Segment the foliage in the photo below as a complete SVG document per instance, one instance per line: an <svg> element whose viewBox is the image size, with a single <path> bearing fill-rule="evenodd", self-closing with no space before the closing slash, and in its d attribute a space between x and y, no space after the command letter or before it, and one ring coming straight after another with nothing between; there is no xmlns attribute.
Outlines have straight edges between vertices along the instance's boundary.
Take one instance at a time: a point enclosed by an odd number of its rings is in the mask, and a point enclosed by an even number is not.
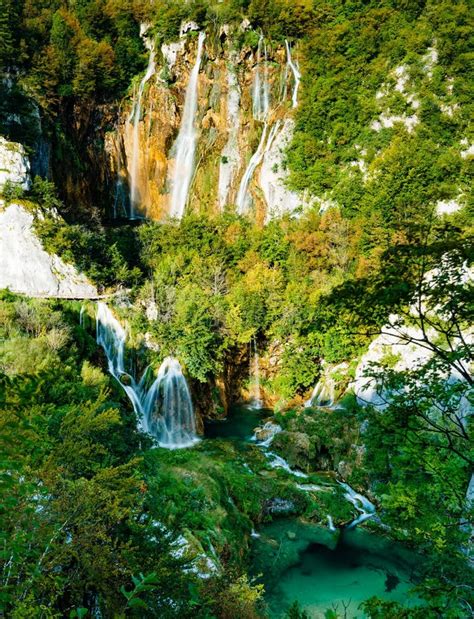
<svg viewBox="0 0 474 619"><path fill-rule="evenodd" d="M15 183L8 179L3 185L2 190L2 196L6 203L7 204L15 201L20 200L24 197L25 193L23 187L19 184Z"/></svg>
<svg viewBox="0 0 474 619"><path fill-rule="evenodd" d="M150 525L144 521L144 502L146 498L134 416L122 405L120 389L116 395L107 377L97 367L92 377L90 366L84 364L84 357L95 350L95 344L77 325L77 312L56 302L26 301L6 293L1 298L2 334L0 387L2 472L0 477L1 531L0 558L3 567L0 606L7 616L30 616L39 613L41 607L49 607L54 615L84 616L83 609L101 606L118 615L123 607L119 586L127 586L132 575L143 569L156 574L156 584L161 592L173 573L177 602L187 579L179 577L182 562L168 553L172 537L156 530L150 543ZM62 339L54 338L54 348L42 359L42 366L29 366L22 355L8 355L10 343L17 347L20 342L25 342L25 353L37 346L48 346L49 336L59 330L68 335ZM169 613L167 603L162 595L154 604Z"/></svg>

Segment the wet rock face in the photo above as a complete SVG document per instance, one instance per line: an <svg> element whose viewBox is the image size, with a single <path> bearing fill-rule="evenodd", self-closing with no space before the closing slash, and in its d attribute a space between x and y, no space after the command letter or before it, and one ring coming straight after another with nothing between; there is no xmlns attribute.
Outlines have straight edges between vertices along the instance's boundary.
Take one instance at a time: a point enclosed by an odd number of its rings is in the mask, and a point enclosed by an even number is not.
<svg viewBox="0 0 474 619"><path fill-rule="evenodd" d="M195 119L197 138L194 169L186 210L211 215L235 205L239 187L249 162L259 143L264 127L263 118L254 119L253 104L254 80L258 66L268 85L270 106L267 119L268 127L266 134L273 137L265 145L265 155L254 173L249 186L249 212L261 223L286 210L293 210L299 206L301 200L285 188L286 174L284 155L293 133L292 76L287 67L285 46L273 47L268 43L267 62L261 57L258 64L256 49L236 49L233 33L227 28L224 38L218 39L208 32L205 40L197 87L197 109ZM139 88L138 81L131 89L131 97L122 102L115 130L108 132L105 138L108 172L118 198L119 216L126 216L132 169L131 162L135 160L133 182L140 203L139 214L158 220L166 219L170 212L170 199L176 151L176 139L182 120L186 91L197 54L197 36L190 24L179 41L168 43L157 52L155 72L146 83L140 102L141 109L138 127L132 121Z"/></svg>

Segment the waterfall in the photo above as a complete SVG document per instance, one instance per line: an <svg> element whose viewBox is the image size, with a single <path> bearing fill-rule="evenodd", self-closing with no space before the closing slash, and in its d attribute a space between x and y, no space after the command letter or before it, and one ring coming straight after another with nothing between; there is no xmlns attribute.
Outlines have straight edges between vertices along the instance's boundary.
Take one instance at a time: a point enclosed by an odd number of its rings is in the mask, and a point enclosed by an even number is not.
<svg viewBox="0 0 474 619"><path fill-rule="evenodd" d="M238 140L240 128L240 93L237 76L234 69L230 69L228 73L227 117L228 136L228 140L221 153L221 160L219 170L219 184L218 188L219 204L221 211L227 203L230 188L233 181L235 172L238 168L240 163L239 145Z"/></svg>
<svg viewBox="0 0 474 619"><path fill-rule="evenodd" d="M297 98L301 75L296 65L292 60L291 54L291 50L287 40L285 40L285 43L287 55L287 63L293 74L294 80L294 86L292 96L292 104L293 108L296 108L298 104L298 98Z"/></svg>
<svg viewBox="0 0 474 619"><path fill-rule="evenodd" d="M125 369L125 347L127 335L125 330L105 303L99 301L97 310L96 323L97 343L103 348L107 358L109 372L120 384L129 398L138 417L139 428L153 436L160 446L172 449L188 447L199 441L196 432L194 412L188 387L179 363L176 359L168 358L163 362L154 381L148 389L146 385L148 381L149 367L145 370L139 382Z"/></svg>
<svg viewBox="0 0 474 619"><path fill-rule="evenodd" d="M197 442L195 418L189 389L178 360L168 356L163 362L158 372L157 377L146 396L144 404L144 409L148 424L148 432L157 438L160 446L172 449L191 446Z"/></svg>
<svg viewBox="0 0 474 619"><path fill-rule="evenodd" d="M236 201L237 212L242 215L247 211L249 199L248 191L249 185L255 171L262 159L264 152L268 128L268 124L265 122L259 144L256 152L252 156L242 178L240 183Z"/></svg>
<svg viewBox="0 0 474 619"><path fill-rule="evenodd" d="M179 219L183 218L194 169L194 158L197 133L194 125L197 108L197 87L205 33L199 32L197 56L186 91L183 115L180 130L175 145L176 153L171 184L171 200L170 215Z"/></svg>
<svg viewBox="0 0 474 619"><path fill-rule="evenodd" d="M81 307L80 311L79 320L79 325L82 327L84 327L84 313L85 315L86 306L83 304Z"/></svg>
<svg viewBox="0 0 474 619"><path fill-rule="evenodd" d="M337 529L334 524L332 516L328 514L327 516L328 526L328 527L331 532L336 532L337 530Z"/></svg>
<svg viewBox="0 0 474 619"><path fill-rule="evenodd" d="M361 514L347 526L348 529L352 529L363 522L375 516L376 514L376 508L367 498L353 490L348 484L342 482L338 482L345 491L344 497L350 502L351 502L357 511Z"/></svg>
<svg viewBox="0 0 474 619"><path fill-rule="evenodd" d="M268 63L266 44L264 42L263 35L260 35L257 51L256 67L252 90L253 116L256 120L266 120L269 110L269 98ZM264 62L263 81L261 75L261 56L262 44L264 49Z"/></svg>
<svg viewBox="0 0 474 619"><path fill-rule="evenodd" d="M314 406L321 407L330 407L334 406L335 396L335 383L331 376L323 376L317 383L314 388L310 399L305 403L305 407L310 407Z"/></svg>
<svg viewBox="0 0 474 619"><path fill-rule="evenodd" d="M260 387L260 378L259 357L255 338L252 338L251 342L250 361L250 380L252 388L251 389L251 405L253 409L258 409L262 408L261 392Z"/></svg>
<svg viewBox="0 0 474 619"><path fill-rule="evenodd" d="M133 125L132 140L132 155L129 175L130 195L130 219L137 219L136 208L140 202L140 196L138 190L138 178L140 153L139 134L139 125L141 117L142 101L145 86L148 81L154 74L156 69L154 43L145 38L145 34L148 28L148 26L142 24L140 33L150 54L147 70L139 85L138 93L131 112L128 123Z"/></svg>

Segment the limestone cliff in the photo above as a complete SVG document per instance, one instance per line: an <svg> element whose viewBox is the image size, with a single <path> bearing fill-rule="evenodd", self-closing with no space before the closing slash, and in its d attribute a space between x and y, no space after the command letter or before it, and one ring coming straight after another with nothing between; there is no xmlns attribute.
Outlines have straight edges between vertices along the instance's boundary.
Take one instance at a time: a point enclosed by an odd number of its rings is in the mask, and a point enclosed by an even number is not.
<svg viewBox="0 0 474 619"><path fill-rule="evenodd" d="M46 253L34 231L34 215L25 207L19 204L10 204L6 206L0 199L0 289L7 288L13 292L25 294L32 297L76 298L97 298L98 294L96 288L73 266L65 263L57 256Z"/></svg>
<svg viewBox="0 0 474 619"><path fill-rule="evenodd" d="M213 214L234 208L263 222L271 217L300 207L301 199L286 188L284 154L293 132L293 109L296 105L299 74L289 46L275 46L255 34L257 45L239 47L237 34L224 27L219 34L207 34L199 63L197 81L197 106L194 122L196 142L186 212ZM130 217L132 201L139 215L161 220L170 214L171 195L173 190L173 172L176 161L177 137L182 122L191 75L196 63L198 46L196 34L191 24L179 41L155 49L152 39L143 34L151 55L148 70L132 88L130 97L122 102L116 129L106 134L105 147L109 158L110 176L115 179L113 209L116 217Z"/></svg>

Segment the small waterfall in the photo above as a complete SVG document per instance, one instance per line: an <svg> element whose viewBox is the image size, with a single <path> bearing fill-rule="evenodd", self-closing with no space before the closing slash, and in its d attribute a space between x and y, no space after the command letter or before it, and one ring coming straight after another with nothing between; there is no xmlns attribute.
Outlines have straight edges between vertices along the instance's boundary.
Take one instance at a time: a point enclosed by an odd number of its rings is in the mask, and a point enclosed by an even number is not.
<svg viewBox="0 0 474 619"><path fill-rule="evenodd" d="M282 431L282 427L269 421L265 423L263 427L257 428L256 427L254 435L252 438L263 451L270 467L274 469L280 468L297 477L302 478L306 478L309 476L300 471L291 468L289 464L282 457L267 449L271 444L276 434Z"/></svg>
<svg viewBox="0 0 474 619"><path fill-rule="evenodd" d="M252 338L251 342L250 361L250 371L251 393L251 406L255 409L261 409L262 405L260 383L260 376L259 357L255 338Z"/></svg>
<svg viewBox="0 0 474 619"><path fill-rule="evenodd" d="M139 85L138 92L128 122L133 126L132 139L132 154L129 174L130 196L130 219L137 219L136 208L140 202L140 196L138 190L138 179L140 154L139 131L139 125L141 117L142 101L145 85L155 73L156 69L154 43L144 36L149 26L142 24L140 32L147 48L150 52L147 70Z"/></svg>
<svg viewBox="0 0 474 619"><path fill-rule="evenodd" d="M219 206L222 211L228 201L229 191L233 181L235 173L239 166L240 162L239 145L238 140L240 128L240 91L237 76L234 69L229 69L228 74L227 117L228 139L221 153L221 160L219 170L219 184L218 188ZM235 62L235 57L231 59Z"/></svg>
<svg viewBox="0 0 474 619"><path fill-rule="evenodd" d="M156 379L147 394L144 403L144 410L148 425L148 432L157 438L160 446L172 449L187 447L194 445L199 440L196 435L196 428L194 412L188 386L178 361L172 357L168 357L163 362L160 368Z"/></svg>
<svg viewBox="0 0 474 619"><path fill-rule="evenodd" d="M84 313L85 315L86 306L83 304L81 307L80 311L79 320L79 325L82 327L84 327Z"/></svg>
<svg viewBox="0 0 474 619"><path fill-rule="evenodd" d="M256 152L252 156L241 180L236 200L237 213L241 215L245 214L248 209L249 201L248 189L253 176L256 169L261 162L265 151L265 145L268 129L268 124L265 122L259 144Z"/></svg>
<svg viewBox="0 0 474 619"><path fill-rule="evenodd" d="M336 532L337 530L337 529L334 524L332 516L328 514L327 516L328 526L328 527L331 532Z"/></svg>
<svg viewBox="0 0 474 619"><path fill-rule="evenodd" d="M287 40L285 40L285 43L287 55L287 62L288 66L293 73L294 81L294 86L292 96L292 107L296 108L298 104L298 92L301 76L301 75L295 63L292 61L291 50Z"/></svg>
<svg viewBox="0 0 474 619"><path fill-rule="evenodd" d="M171 200L170 215L179 219L183 217L188 197L189 190L194 170L194 158L197 133L194 125L197 108L197 95L198 77L200 68L205 32L199 32L197 56L186 91L184 108L180 130L175 145L176 153L171 184Z"/></svg>
<svg viewBox="0 0 474 619"><path fill-rule="evenodd" d="M338 482L345 491L344 497L350 502L352 503L356 510L360 512L360 515L348 525L347 529L352 529L363 522L375 516L376 514L376 508L367 498L353 490L348 484L342 482Z"/></svg>
<svg viewBox="0 0 474 619"><path fill-rule="evenodd" d="M125 369L125 346L127 334L125 330L105 303L99 302L96 319L97 343L104 349L108 362L108 370L120 384L129 398L137 415L140 429L154 437L160 446L172 449L188 447L197 442L195 419L189 390L178 360L171 358L165 359L158 372L157 376L149 388L146 387L149 376L149 367L145 370L139 382Z"/></svg>
<svg viewBox="0 0 474 619"><path fill-rule="evenodd" d="M329 376L323 376L317 383L313 390L312 394L309 400L305 402L305 407L330 407L334 406L335 398L335 384L333 379Z"/></svg>
<svg viewBox="0 0 474 619"><path fill-rule="evenodd" d="M260 35L257 51L256 67L252 90L253 116L256 120L264 120L267 118L270 106L268 71L268 63L266 43L264 41L263 35ZM261 57L262 45L264 49L264 56L263 79L261 73Z"/></svg>

